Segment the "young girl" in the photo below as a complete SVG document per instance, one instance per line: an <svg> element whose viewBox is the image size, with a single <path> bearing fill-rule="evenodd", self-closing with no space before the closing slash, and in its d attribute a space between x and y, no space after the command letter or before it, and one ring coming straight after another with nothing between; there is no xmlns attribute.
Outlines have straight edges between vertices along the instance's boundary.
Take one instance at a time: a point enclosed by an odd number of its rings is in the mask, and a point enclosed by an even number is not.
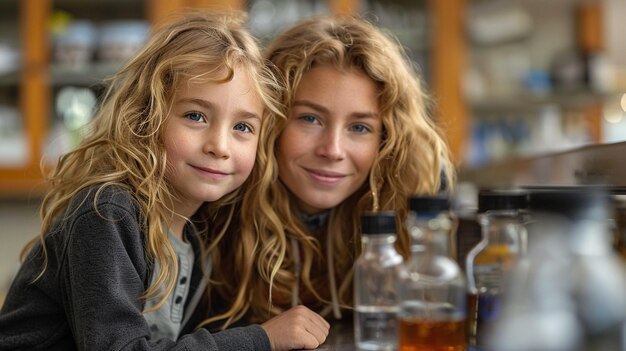
<svg viewBox="0 0 626 351"><path fill-rule="evenodd" d="M193 330L206 316L198 305L205 294L209 274L220 270L206 255L211 249L200 244L199 236L208 230L216 213L232 214L223 223L228 224L245 188L257 183L263 164L254 164L257 152L261 163L266 153L263 142L257 151L258 140L273 126L280 113L276 108L279 89L273 75L265 68L258 47L244 28L242 19L234 16L212 16L189 12L185 17L156 32L144 49L112 80L91 132L77 149L61 158L50 179L50 190L42 204L42 232L24 250L25 260L11 287L0 315L0 349L109 350L260 350L317 347L327 336L328 324L316 314L304 308L293 309L262 326L254 325L211 334L205 329Z"/></svg>
<svg viewBox="0 0 626 351"><path fill-rule="evenodd" d="M219 317L238 319L244 310L250 320L258 321L281 312L294 305L304 304L325 315L333 311L336 318L341 316L340 306L350 307L353 293L351 287L353 262L360 253L360 230L359 219L361 211L394 210L398 212L401 225L407 216L407 196L414 194L433 194L454 181L454 173L446 144L427 112L428 101L421 83L397 41L366 21L353 18L314 18L297 24L277 37L268 47L267 56L286 79L286 89L282 96L287 120L280 120L266 140L278 167L269 168L257 187L254 196L246 199L249 210L235 234L251 238L257 232L259 246L234 247L222 241L220 250L214 254L215 261L229 269L217 272L215 279L225 282L217 287L223 297L233 296L236 292L251 291L256 293L242 293L231 308ZM399 224L399 250L408 255L408 235ZM250 277L240 277L252 263L247 257L258 257L257 274ZM268 309L268 299L274 302Z"/></svg>

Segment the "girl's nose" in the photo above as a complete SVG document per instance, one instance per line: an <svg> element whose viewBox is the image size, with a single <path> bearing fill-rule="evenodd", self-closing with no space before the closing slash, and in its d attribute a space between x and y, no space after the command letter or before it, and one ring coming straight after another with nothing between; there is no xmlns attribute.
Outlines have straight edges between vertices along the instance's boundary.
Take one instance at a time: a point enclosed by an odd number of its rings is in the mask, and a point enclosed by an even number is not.
<svg viewBox="0 0 626 351"><path fill-rule="evenodd" d="M212 126L207 132L206 136L206 140L204 144L203 149L204 153L211 155L216 158L222 158L226 159L230 157L229 139L230 135L230 130L222 126Z"/></svg>

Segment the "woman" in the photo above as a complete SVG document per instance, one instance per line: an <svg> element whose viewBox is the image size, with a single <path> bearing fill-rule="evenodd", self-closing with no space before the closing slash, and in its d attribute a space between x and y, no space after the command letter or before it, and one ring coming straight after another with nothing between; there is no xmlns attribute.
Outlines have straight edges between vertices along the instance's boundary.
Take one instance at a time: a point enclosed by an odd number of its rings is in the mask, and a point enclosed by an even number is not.
<svg viewBox="0 0 626 351"><path fill-rule="evenodd" d="M427 114L428 101L421 83L404 52L396 40L361 18L315 18L300 22L280 35L269 45L266 55L285 78L286 89L282 96L287 120L280 120L266 141L273 149L274 167L268 168L263 177L246 196L241 210L243 218L234 235L250 238L256 233L256 241L236 247L224 241L213 257L220 266L231 268L216 273L214 278L221 282L217 294L223 299L238 293L238 297L230 309L220 316L228 324L244 316L251 321L262 321L294 305L303 304L324 315L332 310L336 319L341 317L340 307L350 307L352 299L352 265L360 250L359 216L362 211L397 210L401 223L407 216L407 196L414 194L433 194L445 188L444 179L453 183L454 173L447 147L437 128ZM401 228L398 243L400 251L408 255L408 235Z"/></svg>

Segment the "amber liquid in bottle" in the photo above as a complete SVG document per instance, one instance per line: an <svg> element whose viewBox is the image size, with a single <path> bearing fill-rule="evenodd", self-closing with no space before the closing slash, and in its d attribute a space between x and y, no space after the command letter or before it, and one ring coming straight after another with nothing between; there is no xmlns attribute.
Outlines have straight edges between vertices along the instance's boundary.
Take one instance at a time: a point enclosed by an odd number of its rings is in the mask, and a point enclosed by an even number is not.
<svg viewBox="0 0 626 351"><path fill-rule="evenodd" d="M443 321L432 320L400 319L399 326L399 351L464 351L467 349L466 332L466 320L441 320Z"/></svg>

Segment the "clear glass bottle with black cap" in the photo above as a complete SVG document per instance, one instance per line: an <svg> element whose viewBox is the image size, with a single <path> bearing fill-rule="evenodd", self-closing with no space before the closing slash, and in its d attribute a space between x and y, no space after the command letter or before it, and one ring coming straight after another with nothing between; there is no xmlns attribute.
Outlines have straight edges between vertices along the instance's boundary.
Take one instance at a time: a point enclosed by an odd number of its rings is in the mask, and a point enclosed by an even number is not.
<svg viewBox="0 0 626 351"><path fill-rule="evenodd" d="M468 284L468 329L470 345L484 346L483 336L490 323L497 319L500 308L501 297L507 277L523 252L526 244L526 232L523 213L527 209L528 201L528 192L513 190L483 190L478 193L478 219L482 229L482 240L467 254L465 266Z"/></svg>
<svg viewBox="0 0 626 351"><path fill-rule="evenodd" d="M411 255L400 271L399 306L399 350L408 351L459 351L466 350L466 284L463 273L456 261L450 258L451 234L453 222L449 213L449 200L445 195L414 197L409 198L409 211L406 225L411 241Z"/></svg>
<svg viewBox="0 0 626 351"><path fill-rule="evenodd" d="M394 246L396 239L396 214L393 210L383 212L365 212L361 215L362 253L356 261L354 271L354 301L355 307L354 322L355 340L358 350L397 350L397 319L398 303L396 295L398 290L398 271L403 259Z"/></svg>

